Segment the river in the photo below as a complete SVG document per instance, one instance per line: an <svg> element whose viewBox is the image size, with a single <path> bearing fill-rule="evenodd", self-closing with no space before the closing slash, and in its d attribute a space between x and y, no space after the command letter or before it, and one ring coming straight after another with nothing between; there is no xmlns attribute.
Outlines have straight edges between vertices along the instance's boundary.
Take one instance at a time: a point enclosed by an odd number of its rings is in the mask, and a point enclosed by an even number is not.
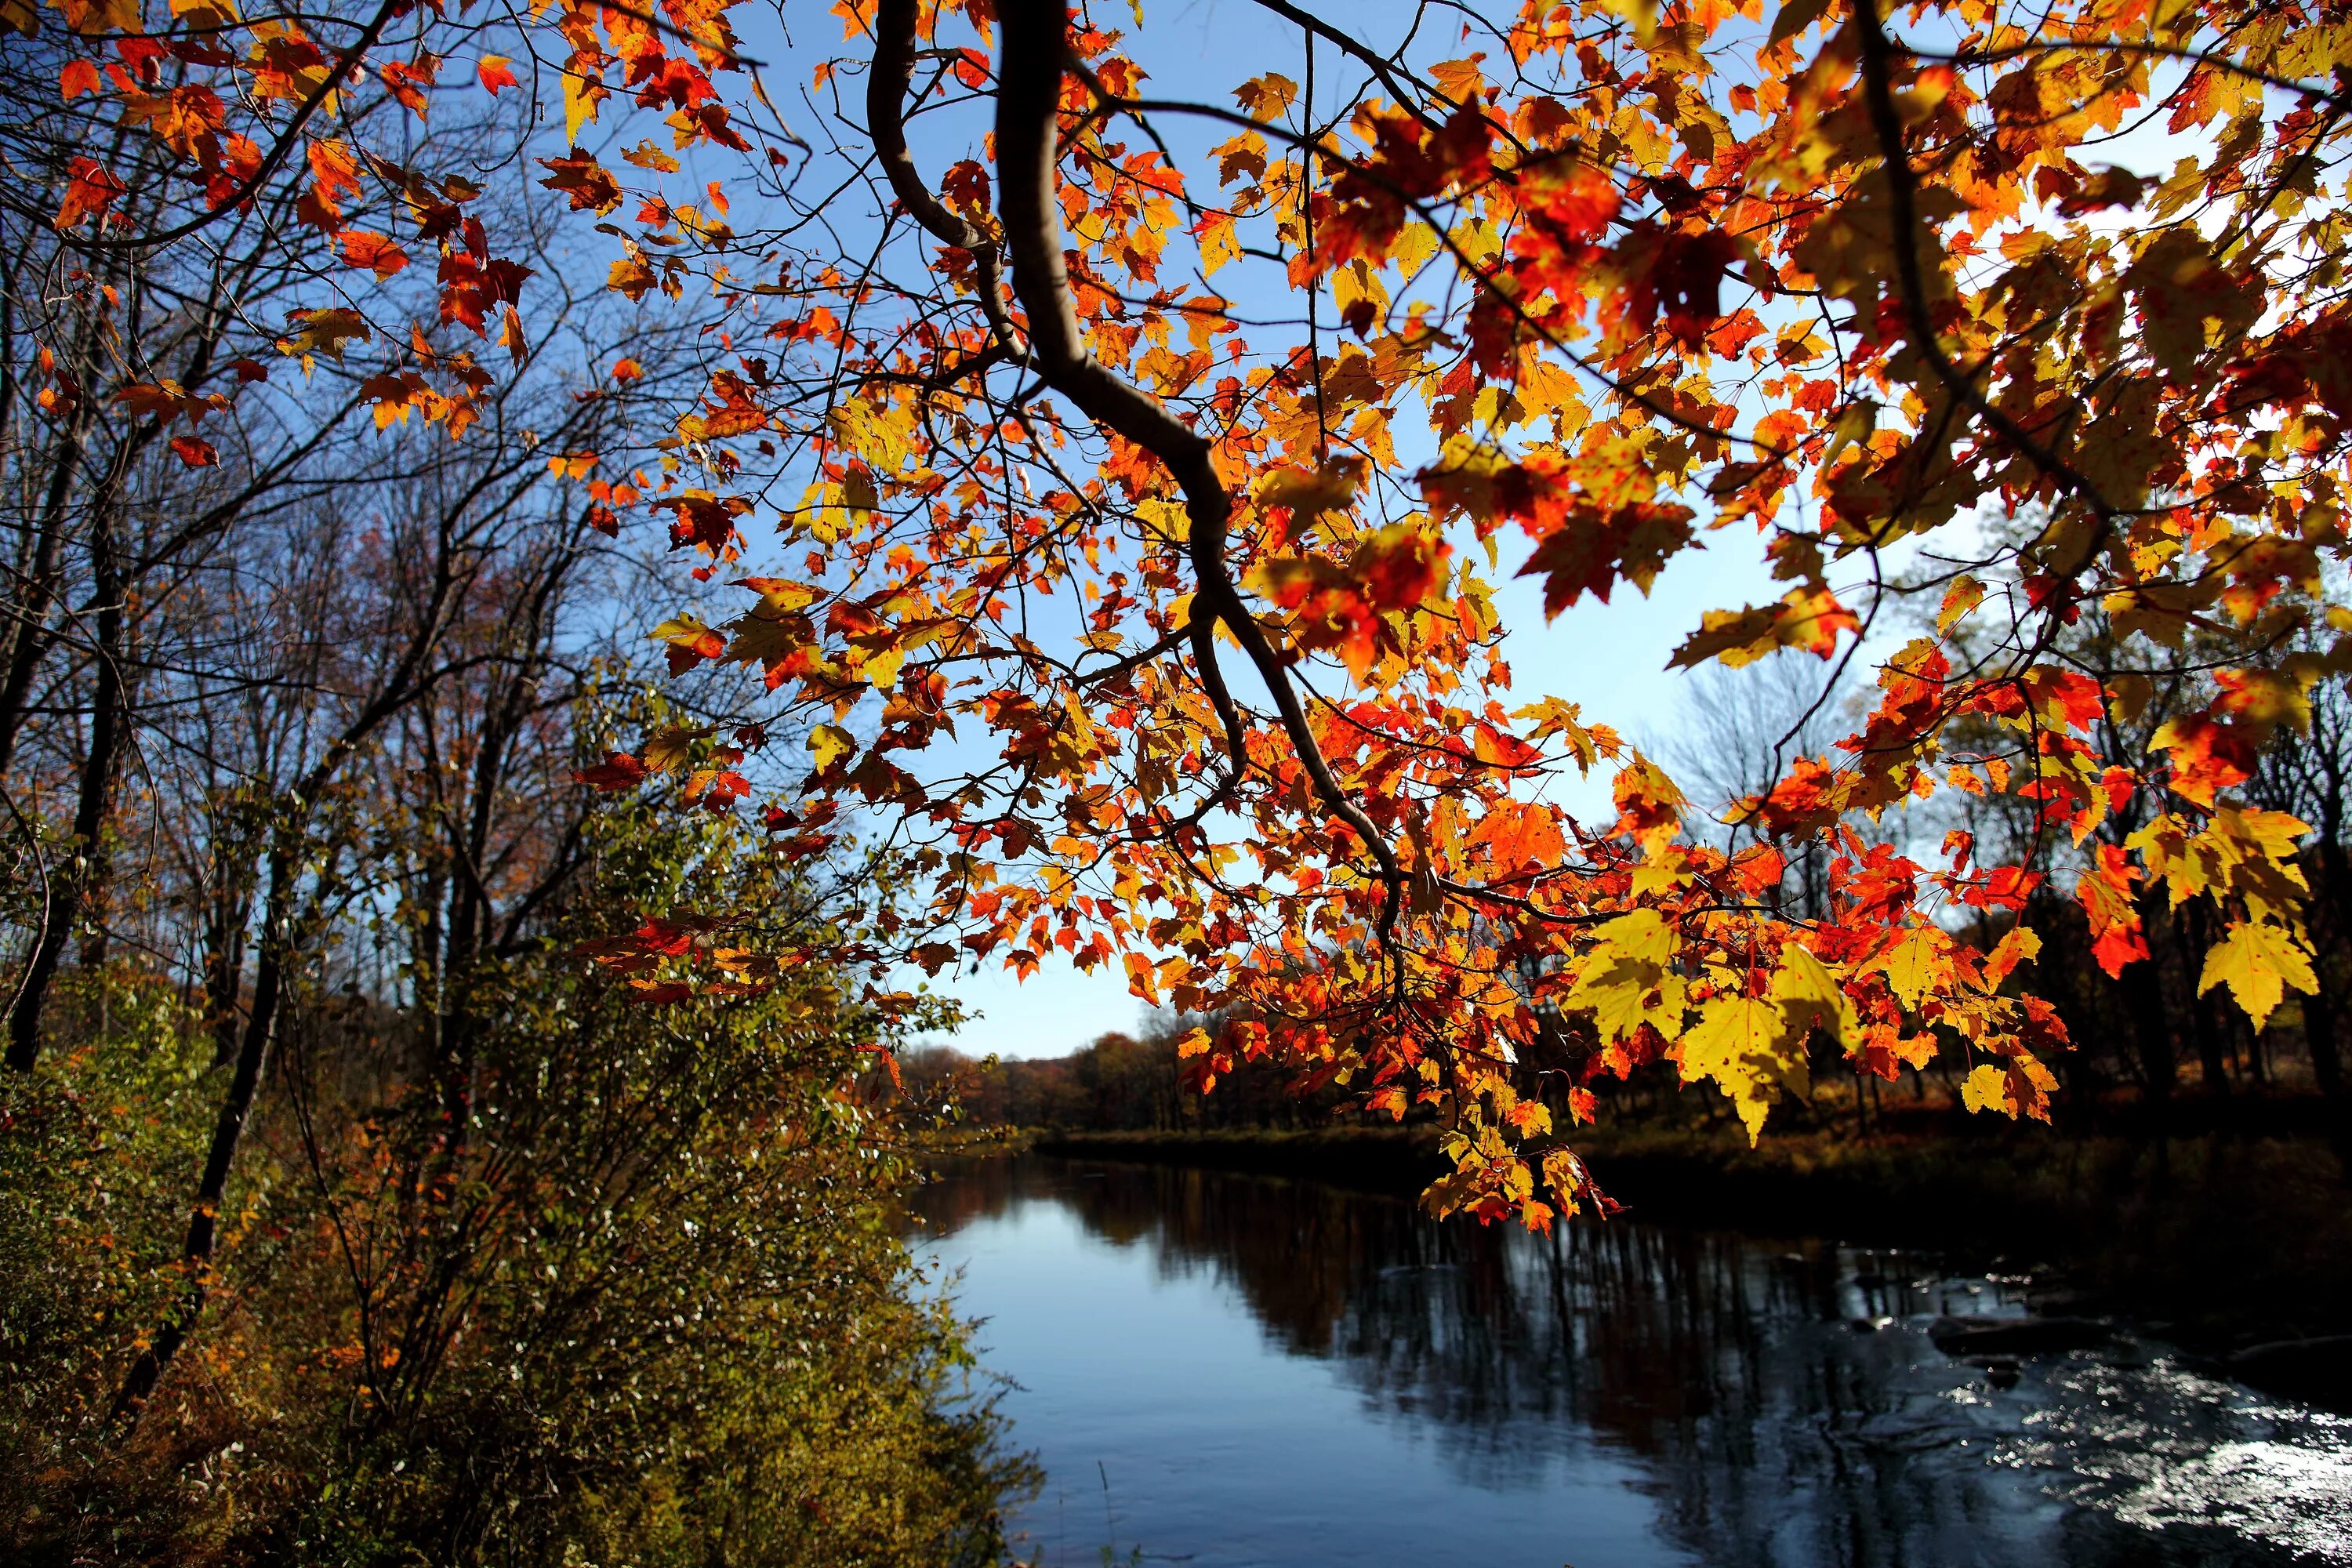
<svg viewBox="0 0 2352 1568"><path fill-rule="evenodd" d="M1051 1567L1168 1563L1233 1568L1339 1563L1534 1568L2119 1568L2352 1563L2352 1421L2209 1377L2164 1344L2126 1335L2095 1350L1967 1362L1938 1352L1926 1331L1938 1315L2022 1316L2024 1280L1948 1275L1928 1257L1615 1221L1558 1226L1549 1237L1424 1218L1409 1202L1309 1184L1175 1168L1022 1158L980 1161L942 1174L919 1194L919 1248L980 1331L984 1365L1009 1382L1003 1406L1051 1479L1019 1518L1028 1551Z"/></svg>

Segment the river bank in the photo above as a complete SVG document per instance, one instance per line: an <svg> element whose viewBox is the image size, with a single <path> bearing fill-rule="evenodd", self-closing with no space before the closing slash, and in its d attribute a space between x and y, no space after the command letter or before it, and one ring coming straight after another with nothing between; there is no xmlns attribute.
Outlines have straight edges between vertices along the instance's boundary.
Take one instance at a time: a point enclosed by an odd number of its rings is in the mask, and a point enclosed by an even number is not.
<svg viewBox="0 0 2352 1568"><path fill-rule="evenodd" d="M1752 1151L1736 1132L1693 1128L1594 1127L1578 1140L1604 1189L1641 1220L1936 1250L1963 1267L2031 1279L2044 1310L2116 1314L2281 1391L2352 1406L2352 1195L2326 1143L2315 1137L2212 1134L2153 1141L2119 1136L2084 1137L2025 1127L1954 1136L1927 1131L1858 1138L1822 1132L1774 1134ZM1186 1165L1322 1181L1370 1192L1411 1195L1444 1167L1431 1129L1335 1129L1294 1131L1036 1132L1027 1142L1035 1152L1065 1157Z"/></svg>

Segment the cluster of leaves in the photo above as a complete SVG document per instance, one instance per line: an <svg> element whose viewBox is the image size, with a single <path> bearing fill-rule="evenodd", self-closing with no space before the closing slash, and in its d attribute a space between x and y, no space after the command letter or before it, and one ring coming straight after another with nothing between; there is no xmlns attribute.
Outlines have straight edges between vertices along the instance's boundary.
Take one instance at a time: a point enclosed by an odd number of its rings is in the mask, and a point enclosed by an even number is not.
<svg viewBox="0 0 2352 1568"><path fill-rule="evenodd" d="M845 172L815 199L784 180L725 227L648 188L613 286L710 311L729 350L628 498L658 510L703 580L781 542L789 572L747 577L738 616L665 626L674 667L747 666L814 729L787 828L854 806L909 853L937 894L903 944L917 963L1119 965L1139 998L1233 1020L1187 1047L1200 1085L1263 1058L1394 1112L1430 1104L1455 1129L1439 1205L1543 1225L1590 1188L1538 1075L1625 1070L1662 1057L1721 1089L1753 1131L1827 1036L1861 1072L1889 1076L1947 1038L1971 1053L1970 1106L2043 1116L2063 1026L2013 979L2039 948L2026 928L1985 952L1952 935L1952 912L2022 909L2043 871L1854 829L1948 792L2014 796L2077 855L2063 867L2110 973L2143 957L2142 900L2201 901L2226 928L2203 975L2261 1020L2310 978L2294 820L2231 795L2352 659L2331 563L2345 550L2344 173L2352 15L2332 0L1916 5L1891 16L1838 0L1530 0L1514 16L1465 13L1465 57L1428 62L1274 5L1328 74L1320 95L1269 72L1215 102L1147 97L1148 47L1056 5L842 0L849 55L814 72ZM1706 537L1755 537L1782 594L1706 615L1674 662L1873 658L1878 695L1854 731L1726 809L1752 842L1737 851L1685 837L1685 798L1658 764L1558 699L1514 704L1490 569L1515 527L1552 614L1655 576ZM2195 629L2210 699L2129 757L2103 743ZM644 67L611 16L570 68L694 84L668 100L677 137L726 145L692 66ZM1780 906L1784 845L1828 848L1828 908L1803 919ZM1614 814L1580 821L1546 796L1560 770L1611 769ZM992 135L925 175L908 127L977 122L992 105ZM2122 658L2085 668L2064 637L2087 609L2113 620ZM2157 139L2170 170L2148 178L2095 160L2125 133ZM1906 595L1933 632L1863 651ZM709 63L731 47L718 19L670 11ZM2126 798L2158 803L2124 844L2092 836ZM1161 126L1223 134L1191 175ZM578 204L616 211L624 182L588 174ZM875 204L852 244L845 191Z"/></svg>
<svg viewBox="0 0 2352 1568"><path fill-rule="evenodd" d="M275 250L307 275L310 298L257 330L260 351L201 366L202 382L182 382L146 362L139 320L123 322L125 373L102 378L70 344L45 342L21 373L46 413L65 423L93 408L172 430L171 449L191 468L222 460L204 425L235 422L250 388L291 367L306 381L320 363L366 360L359 391L380 426L418 421L458 436L483 416L495 373L478 348L495 341L520 362L538 340L523 321L523 288L535 271L502 244L484 197L503 160L449 147L435 134L435 100L478 89L492 121L522 95L497 29L412 0L373 0L356 8L142 4L142 0L62 0L49 12L26 2L0 8L0 35L12 34L29 79L8 83L16 114L1 136L20 175L47 186L41 219L77 266L62 282L100 315L121 300L119 273L194 241L222 258L215 302L233 309L257 254ZM418 289L407 269L422 260L433 281Z"/></svg>

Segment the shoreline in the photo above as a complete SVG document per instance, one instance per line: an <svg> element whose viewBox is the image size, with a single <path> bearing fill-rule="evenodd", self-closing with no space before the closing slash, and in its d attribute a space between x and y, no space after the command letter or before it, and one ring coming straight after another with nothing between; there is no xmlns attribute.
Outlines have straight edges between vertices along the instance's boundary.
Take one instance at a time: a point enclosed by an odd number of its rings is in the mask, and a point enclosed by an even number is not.
<svg viewBox="0 0 2352 1568"><path fill-rule="evenodd" d="M1447 1168L1433 1132L1424 1129L1333 1129L1323 1130L1176 1131L1037 1131L1024 1135L1024 1150L1049 1157L1107 1160L1133 1163L1163 1164L1318 1182L1382 1195L1412 1197Z"/></svg>

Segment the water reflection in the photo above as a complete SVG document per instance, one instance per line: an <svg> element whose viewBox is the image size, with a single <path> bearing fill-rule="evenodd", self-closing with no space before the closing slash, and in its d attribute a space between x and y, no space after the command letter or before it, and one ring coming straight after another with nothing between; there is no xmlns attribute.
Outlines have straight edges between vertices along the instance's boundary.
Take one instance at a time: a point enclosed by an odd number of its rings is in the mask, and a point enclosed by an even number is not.
<svg viewBox="0 0 2352 1568"><path fill-rule="evenodd" d="M1313 1185L1186 1170L1019 1159L975 1163L925 1189L919 1209L945 1259L965 1266L964 1302L991 1318L992 1362L1031 1389L1012 1403L1021 1435L1066 1482L1058 1518L1033 1520L1045 1555L1074 1562L1131 1543L1199 1563L1429 1562L1724 1564L1729 1568L2352 1563L2352 1425L2198 1376L2158 1348L2134 1343L1987 1367L1953 1361L1928 1344L1924 1326L1938 1313L2021 1313L1999 1284L1942 1278L1919 1258L1620 1223L1560 1228L1549 1237L1425 1221L1409 1203ZM1202 1319L1222 1316L1255 1327L1221 1339Z"/></svg>

